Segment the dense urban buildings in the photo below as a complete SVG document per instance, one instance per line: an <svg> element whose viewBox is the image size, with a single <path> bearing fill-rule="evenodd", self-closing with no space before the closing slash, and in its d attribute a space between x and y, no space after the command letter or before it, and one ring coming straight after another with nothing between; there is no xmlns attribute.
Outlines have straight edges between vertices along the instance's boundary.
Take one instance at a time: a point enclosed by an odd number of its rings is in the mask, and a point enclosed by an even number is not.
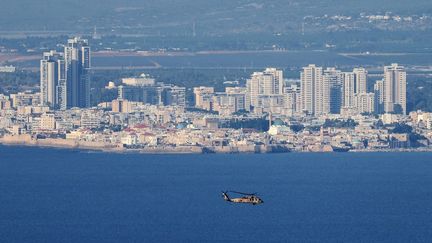
<svg viewBox="0 0 432 243"><path fill-rule="evenodd" d="M186 103L188 89L184 87L157 81L144 73L137 77L126 77L120 80L108 82L106 89L117 93L117 99L90 107L90 84L91 56L88 41L80 38L68 39L64 52L50 51L44 53L40 65L40 93L24 92L0 96L0 143L21 143L39 145L123 150L127 149L151 152L265 152L288 151L328 151L410 149L429 149L432 138L432 114L416 110L406 115L406 73L404 67L394 64L384 67L382 79L369 81L367 69L359 67L352 70L342 71L335 67L322 67L311 64L302 69L299 80L285 80L282 69L268 68L262 71L253 72L243 85L233 81L222 91L203 86L193 88L194 104ZM373 90L368 90L368 82L373 82Z"/></svg>
<svg viewBox="0 0 432 243"><path fill-rule="evenodd" d="M284 80L282 71L274 68L268 68L261 72L254 72L246 83L246 87L227 87L225 92L215 92L214 87L194 87L195 108L227 114L231 114L242 110L256 114L270 113L291 116L311 116L318 117L333 114L347 115L364 114L376 114L389 113L406 114L406 73L403 68L395 64L384 67L384 79L376 81L373 89L370 93L367 88L368 78L368 71L363 68L355 68L349 72L344 72L333 67L323 68L312 64L302 69L299 83L290 84ZM387 101L387 109L383 109L385 101ZM392 107L401 107L396 110Z"/></svg>

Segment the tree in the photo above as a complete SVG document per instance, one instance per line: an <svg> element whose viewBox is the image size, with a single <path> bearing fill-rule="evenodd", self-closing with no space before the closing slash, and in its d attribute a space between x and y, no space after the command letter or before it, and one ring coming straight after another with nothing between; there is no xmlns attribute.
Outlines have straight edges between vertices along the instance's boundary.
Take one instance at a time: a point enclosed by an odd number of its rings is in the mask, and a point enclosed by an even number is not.
<svg viewBox="0 0 432 243"><path fill-rule="evenodd" d="M296 125L291 125L290 128L293 132L297 133L301 131L305 128L304 125L300 124L294 124Z"/></svg>
<svg viewBox="0 0 432 243"><path fill-rule="evenodd" d="M394 109L393 113L396 114L403 114L403 110L401 105L400 104L396 104L394 105Z"/></svg>
<svg viewBox="0 0 432 243"><path fill-rule="evenodd" d="M392 124L394 125L394 128L390 130L390 133L402 134L405 133L411 133L413 129L412 127L406 124L402 123L403 124L399 123Z"/></svg>

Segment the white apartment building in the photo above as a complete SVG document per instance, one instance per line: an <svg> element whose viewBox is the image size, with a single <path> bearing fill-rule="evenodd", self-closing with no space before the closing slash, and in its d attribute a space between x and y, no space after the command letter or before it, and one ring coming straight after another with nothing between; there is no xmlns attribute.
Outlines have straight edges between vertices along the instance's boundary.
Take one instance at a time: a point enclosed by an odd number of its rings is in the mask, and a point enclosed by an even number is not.
<svg viewBox="0 0 432 243"><path fill-rule="evenodd" d="M268 68L261 72L254 72L251 76L251 78L247 80L247 88L249 96L250 104L254 111L255 112L271 112L269 111L276 108L271 106L277 106L281 108L283 107L283 101L275 102L277 100L283 100L284 84L282 71L274 68Z"/></svg>
<svg viewBox="0 0 432 243"><path fill-rule="evenodd" d="M302 108L303 112L313 115L317 116L323 114L323 71L322 67L318 67L312 64L307 67L304 67L301 73L301 86Z"/></svg>
<svg viewBox="0 0 432 243"><path fill-rule="evenodd" d="M375 97L374 93L360 93L355 95L354 102L357 112L361 114L364 113L374 113L374 109L375 107L374 103Z"/></svg>

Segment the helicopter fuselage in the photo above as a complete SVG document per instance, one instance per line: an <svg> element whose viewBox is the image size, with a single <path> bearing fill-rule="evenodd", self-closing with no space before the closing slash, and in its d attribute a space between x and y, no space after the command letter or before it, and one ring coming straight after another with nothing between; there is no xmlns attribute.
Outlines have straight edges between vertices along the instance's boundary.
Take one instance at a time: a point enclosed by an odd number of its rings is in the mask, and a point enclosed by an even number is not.
<svg viewBox="0 0 432 243"><path fill-rule="evenodd" d="M263 200L258 197L254 195L246 196L238 198L230 198L227 193L223 193L223 197L225 201L236 203L246 203L255 205L263 203Z"/></svg>

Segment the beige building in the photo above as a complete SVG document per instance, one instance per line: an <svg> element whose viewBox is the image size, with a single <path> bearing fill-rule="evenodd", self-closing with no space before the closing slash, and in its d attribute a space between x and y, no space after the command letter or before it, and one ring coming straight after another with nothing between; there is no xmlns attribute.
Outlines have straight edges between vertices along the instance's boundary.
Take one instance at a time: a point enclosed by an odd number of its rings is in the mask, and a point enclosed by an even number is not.
<svg viewBox="0 0 432 243"><path fill-rule="evenodd" d="M52 113L45 113L41 115L40 124L40 129L43 130L52 130L56 129L56 122L55 115Z"/></svg>
<svg viewBox="0 0 432 243"><path fill-rule="evenodd" d="M116 99L117 100L113 100L111 106L113 112L122 113L128 113L132 112L132 107L130 102L126 100Z"/></svg>
<svg viewBox="0 0 432 243"><path fill-rule="evenodd" d="M19 106L37 106L41 104L41 99L40 101L41 96L40 93L18 92L20 93L15 94L11 94L10 97L12 101L12 105L15 109L16 108Z"/></svg>
<svg viewBox="0 0 432 243"><path fill-rule="evenodd" d="M212 87L206 87L202 86L200 87L196 87L194 88L195 102L195 107L200 109L209 110L209 111L212 110L212 104L214 93L214 88Z"/></svg>

